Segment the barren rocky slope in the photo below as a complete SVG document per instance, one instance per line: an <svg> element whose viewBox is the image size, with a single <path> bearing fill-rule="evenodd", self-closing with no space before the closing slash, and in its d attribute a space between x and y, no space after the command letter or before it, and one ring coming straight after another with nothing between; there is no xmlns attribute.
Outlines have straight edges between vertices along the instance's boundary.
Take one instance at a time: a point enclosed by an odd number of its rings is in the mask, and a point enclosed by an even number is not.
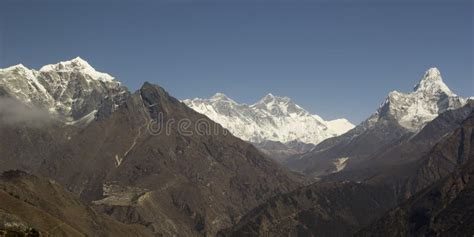
<svg viewBox="0 0 474 237"><path fill-rule="evenodd" d="M146 83L141 89L132 95L110 115L92 120L86 127L69 126L53 122L49 122L40 126L30 126L25 123L2 125L0 129L3 135L0 149L2 153L12 155L7 159L2 159L5 169L19 168L53 178L86 201L93 203L96 208L125 223L144 225L155 234L172 235L212 235L218 230L232 225L247 211L274 195L292 190L300 185L301 178L282 168L264 156L253 146L233 136L219 125L181 103L159 87ZM179 121L187 121L190 127L179 128ZM160 123L169 125L162 130L159 134L157 128Z"/></svg>
<svg viewBox="0 0 474 237"><path fill-rule="evenodd" d="M152 234L145 227L137 225L127 225L114 220L106 215L97 212L81 201L72 193L65 190L57 183L51 180L34 176L21 171L6 171L0 177L0 235L3 236L144 236Z"/></svg>

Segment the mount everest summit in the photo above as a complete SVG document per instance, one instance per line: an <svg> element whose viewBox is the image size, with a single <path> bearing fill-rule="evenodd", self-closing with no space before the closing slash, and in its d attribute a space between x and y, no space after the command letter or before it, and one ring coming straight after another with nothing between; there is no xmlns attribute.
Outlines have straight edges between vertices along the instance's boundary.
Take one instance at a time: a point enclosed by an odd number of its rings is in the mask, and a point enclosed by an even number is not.
<svg viewBox="0 0 474 237"><path fill-rule="evenodd" d="M185 100L183 101L186 105L200 113L204 114L213 120L219 123L229 130L236 136L248 141L258 144L267 141L275 141L283 143L297 142L309 144L316 144L328 138L343 134L355 126L345 119L339 119L326 121L317 115L311 114L296 104L289 97L280 97L268 94L259 101L252 105L240 104L220 92L208 99L202 99L198 98Z"/></svg>

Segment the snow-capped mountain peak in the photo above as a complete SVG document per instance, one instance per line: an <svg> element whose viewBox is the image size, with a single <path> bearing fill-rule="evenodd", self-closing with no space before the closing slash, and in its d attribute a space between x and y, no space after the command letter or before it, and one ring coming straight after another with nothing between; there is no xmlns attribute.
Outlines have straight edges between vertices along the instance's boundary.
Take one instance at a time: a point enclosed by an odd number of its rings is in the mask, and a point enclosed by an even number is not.
<svg viewBox="0 0 474 237"><path fill-rule="evenodd" d="M376 115L379 118L388 115L396 119L400 125L411 131L416 131L422 128L425 124L438 116L438 114L448 110L458 108L462 106L466 103L465 99L459 97L451 91L443 81L440 71L436 68L429 68L419 82L415 87L413 92L407 94L396 91L390 92L386 100L380 107Z"/></svg>
<svg viewBox="0 0 474 237"><path fill-rule="evenodd" d="M0 72L5 73L15 74L23 76L26 78L30 78L34 77L37 73L36 71L32 70L31 70L22 64L19 64L12 66L2 69L0 69Z"/></svg>
<svg viewBox="0 0 474 237"><path fill-rule="evenodd" d="M259 101L255 104L253 105L262 104L275 104L290 103L291 101L291 99L287 97L282 97L276 96L271 93L269 93L266 95Z"/></svg>
<svg viewBox="0 0 474 237"><path fill-rule="evenodd" d="M441 74L438 68L434 67L430 68L425 72L424 77L425 78L436 78L441 76Z"/></svg>
<svg viewBox="0 0 474 237"><path fill-rule="evenodd" d="M19 70L28 70L28 68L27 68L22 64L16 64L18 65L14 65L6 68L0 69L0 71L4 72L8 71Z"/></svg>
<svg viewBox="0 0 474 237"><path fill-rule="evenodd" d="M443 93L449 96L455 96L455 95L448 87L443 81L442 78L440 71L436 68L429 68L425 73L423 77L418 84L414 87L414 91L417 92L426 93L430 95L437 95Z"/></svg>
<svg viewBox="0 0 474 237"><path fill-rule="evenodd" d="M266 95L258 102L255 104L268 104L273 102L277 99L276 98L273 94L269 93Z"/></svg>
<svg viewBox="0 0 474 237"><path fill-rule="evenodd" d="M115 79L111 76L109 74L96 71L88 62L79 57L73 59L68 61L63 61L56 64L52 64L43 66L40 70L40 72L48 72L52 71L64 73L79 72L89 76L90 79L103 81L109 82Z"/></svg>
<svg viewBox="0 0 474 237"><path fill-rule="evenodd" d="M308 116L311 114L296 104L288 97L284 97L274 96L273 94L269 93L258 102L250 106L251 108L263 111L272 115L277 116L292 116L303 115ZM316 115L317 119L320 117Z"/></svg>
<svg viewBox="0 0 474 237"><path fill-rule="evenodd" d="M124 87L109 74L98 72L87 62L79 57L71 60L43 66L39 71L33 69L29 69L21 64L2 69L0 69L0 89L8 95L14 97L28 106L40 108L45 110L67 122L83 121L82 118L94 118L95 114L101 109L104 114L114 110L128 94L128 90Z"/></svg>
<svg viewBox="0 0 474 237"><path fill-rule="evenodd" d="M216 102L223 101L227 102L236 103L236 102L229 98L229 97L222 93L217 93L211 97L210 100Z"/></svg>
<svg viewBox="0 0 474 237"><path fill-rule="evenodd" d="M287 97L281 97L268 94L256 103L251 105L239 104L222 93L218 93L209 99L202 99L184 100L183 102L191 108L209 117L231 131L234 135L248 141L259 143L265 141L277 141L285 143L295 141L316 144L327 138L341 134L354 127L351 123L346 120L325 121L318 116L311 114L293 102Z"/></svg>

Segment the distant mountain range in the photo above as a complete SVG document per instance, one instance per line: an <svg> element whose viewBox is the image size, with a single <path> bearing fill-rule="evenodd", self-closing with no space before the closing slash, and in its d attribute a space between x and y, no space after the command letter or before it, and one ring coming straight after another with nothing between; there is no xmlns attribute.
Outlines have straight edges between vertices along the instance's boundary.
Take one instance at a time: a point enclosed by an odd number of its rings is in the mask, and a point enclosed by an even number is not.
<svg viewBox="0 0 474 237"><path fill-rule="evenodd" d="M323 120L320 116L311 114L287 97L280 97L269 94L264 97L259 101L252 105L240 104L220 92L208 99L203 99L197 98L182 101L189 107L219 123L229 130L236 136L244 140L254 143L261 143L267 141L275 141L283 143L297 142L309 144L316 144L328 138L343 134L355 126L346 119L339 119L328 121Z"/></svg>
<svg viewBox="0 0 474 237"><path fill-rule="evenodd" d="M72 123L83 121L87 122L91 120L100 112L110 113L131 94L128 89L108 74L96 71L89 63L79 57L70 60L44 66L39 70L29 69L20 64L0 70L0 85L5 94L12 96L25 104L46 110L67 122ZM347 119L339 119L326 121L317 115L313 115L296 104L287 97L280 97L269 94L253 105L239 104L221 93L218 93L209 99L195 99L182 101L187 105L198 112L206 115L232 132L235 136L254 143L260 143L266 141L278 141L283 143L296 142L311 144L317 144L327 138L343 134L354 127Z"/></svg>

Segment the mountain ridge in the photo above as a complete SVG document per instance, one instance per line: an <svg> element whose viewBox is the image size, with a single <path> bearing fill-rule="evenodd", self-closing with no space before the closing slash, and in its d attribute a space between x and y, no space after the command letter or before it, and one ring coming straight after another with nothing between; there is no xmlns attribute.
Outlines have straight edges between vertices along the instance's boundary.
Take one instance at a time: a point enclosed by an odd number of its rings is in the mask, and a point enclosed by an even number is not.
<svg viewBox="0 0 474 237"><path fill-rule="evenodd" d="M184 103L198 112L208 116L228 129L235 135L245 140L255 143L260 143L266 141L276 141L284 143L288 143L294 141L311 144L316 144L327 138L342 134L354 126L346 119L339 119L328 121L323 120L320 116L312 114L307 111L295 103L288 97L282 97L276 96L270 93L266 95L258 101L250 105L238 103L222 93L217 93L208 99L195 98L183 100Z"/></svg>

